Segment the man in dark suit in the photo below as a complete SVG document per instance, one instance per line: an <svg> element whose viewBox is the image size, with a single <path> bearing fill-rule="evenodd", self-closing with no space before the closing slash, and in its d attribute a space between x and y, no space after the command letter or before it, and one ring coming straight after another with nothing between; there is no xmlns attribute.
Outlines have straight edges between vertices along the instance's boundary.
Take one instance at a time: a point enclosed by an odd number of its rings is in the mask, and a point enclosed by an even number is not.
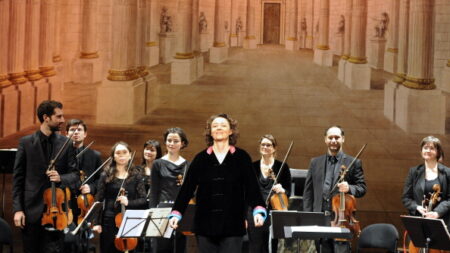
<svg viewBox="0 0 450 253"><path fill-rule="evenodd" d="M14 166L13 183L13 201L14 225L22 229L24 252L61 252L64 235L62 231L58 231L51 228L46 228L41 225L41 221L42 215L45 209L43 195L44 191L51 186L50 182L55 182L57 187L64 188L74 184L78 178L74 153L73 148L69 145L62 151L61 155L55 164L55 170L47 170L49 164L67 140L65 136L57 134L64 122L62 107L63 107L59 101L44 101L38 106L37 115L41 124L39 130L32 134L24 137L20 139Z"/></svg>
<svg viewBox="0 0 450 253"><path fill-rule="evenodd" d="M342 146L345 140L344 132L342 128L338 126L332 126L325 131L325 143L328 148L328 153L321 156L316 157L311 160L305 183L303 198L303 205L304 211L325 212L328 222L332 220L331 205L331 201L332 197L340 192L348 193L358 198L364 196L366 189L361 161L357 159L346 175L343 182L338 183L338 181L342 165L348 166L354 158L346 154L342 150ZM333 240L325 240L322 245L322 252L349 252L349 244L344 244L334 243ZM320 246L316 242L316 247Z"/></svg>
<svg viewBox="0 0 450 253"><path fill-rule="evenodd" d="M84 121L77 119L71 119L66 124L67 137L71 136L73 147L77 156L77 167L79 171L84 173L85 180L86 179L91 176L96 169L100 167L102 163L100 153L98 151L88 148L83 144L87 136L87 126ZM81 185L82 181L78 180L71 190L73 191L71 204L74 214L74 222L76 223L81 213L81 211L77 203L77 197L81 194L91 194L92 198L96 193L97 182L100 176L100 172L98 172L86 184ZM91 233L89 229L83 229L78 232L76 237L69 235L66 239L66 251L77 252L87 252L89 244L88 244Z"/></svg>

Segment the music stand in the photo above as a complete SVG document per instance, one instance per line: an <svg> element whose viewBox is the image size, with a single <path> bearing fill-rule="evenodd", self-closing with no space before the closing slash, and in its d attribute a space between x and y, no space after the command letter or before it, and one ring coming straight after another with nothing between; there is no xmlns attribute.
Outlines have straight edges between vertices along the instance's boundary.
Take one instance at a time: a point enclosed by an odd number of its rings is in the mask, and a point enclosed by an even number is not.
<svg viewBox="0 0 450 253"><path fill-rule="evenodd" d="M150 211L149 209L145 210L126 210L122 220L122 222L119 228L117 235L118 238L129 238L134 237L132 238L140 237L142 236L144 228L146 224L147 219L149 215Z"/></svg>
<svg viewBox="0 0 450 253"><path fill-rule="evenodd" d="M326 226L326 220L325 216L323 212L312 212L290 211L285 211L271 210L271 227L273 238L279 239L282 238L286 238L284 228L286 226L310 226L314 225L321 226Z"/></svg>
<svg viewBox="0 0 450 253"><path fill-rule="evenodd" d="M146 237L159 237L170 238L173 229L168 226L168 220L167 218L171 211L171 210L170 206L169 208L153 208L149 209L150 212L148 218L148 224L146 228L145 238Z"/></svg>
<svg viewBox="0 0 450 253"><path fill-rule="evenodd" d="M441 219L435 219L425 218L417 216L410 216L402 215L401 218L404 226L408 232L411 240L416 247L425 248L427 253L431 247L433 249L446 250L450 250L450 235L443 220Z"/></svg>

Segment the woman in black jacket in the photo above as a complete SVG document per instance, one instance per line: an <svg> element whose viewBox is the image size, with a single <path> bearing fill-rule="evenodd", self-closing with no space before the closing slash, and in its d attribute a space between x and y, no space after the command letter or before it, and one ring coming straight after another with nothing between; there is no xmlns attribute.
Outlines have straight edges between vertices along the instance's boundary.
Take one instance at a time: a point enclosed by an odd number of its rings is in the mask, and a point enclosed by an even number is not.
<svg viewBox="0 0 450 253"><path fill-rule="evenodd" d="M128 165L131 158L131 148L124 142L117 142L113 147L111 151L111 156L113 160L110 166L105 169L101 174L97 188L96 201L104 202L104 207L99 219L93 229L100 233L100 248L102 253L110 253L119 252L114 245L114 240L118 231L114 220L116 215L121 212L121 203L128 209L141 209L146 208L146 198L145 185L139 170L137 167L132 167L127 171ZM121 186L128 195L117 197Z"/></svg>
<svg viewBox="0 0 450 253"><path fill-rule="evenodd" d="M286 163L284 164L278 179L278 183L274 185L274 181L271 177L269 170L272 170L275 177L279 173L282 163L281 161L275 159L275 156L277 148L277 141L272 135L268 134L262 136L259 142L259 150L261 155L261 159L253 162L253 166L259 185L260 190L264 200L266 200L271 192L278 193L284 193L289 197L291 189L291 177L289 167ZM269 233L270 221L266 222L262 227L255 227L251 217L251 211L248 220L249 252L252 253L269 252ZM272 253L277 251L278 240L272 238ZM270 205L268 209L274 209ZM287 208L288 203L285 204Z"/></svg>
<svg viewBox="0 0 450 253"><path fill-rule="evenodd" d="M264 204L252 166L251 159L247 152L235 146L238 134L237 121L225 114L211 116L204 131L208 147L196 155L190 166L172 211L169 222L172 227L176 229L189 201L195 193L196 199L196 210L194 220L194 232L197 237L199 252L203 253L226 252L241 252L242 238L246 231L245 226L246 213L249 205L253 210L254 221L257 227L262 225L266 216Z"/></svg>
<svg viewBox="0 0 450 253"><path fill-rule="evenodd" d="M424 163L410 168L408 175L405 181L402 198L402 202L407 209L410 215L421 216L428 218L443 219L448 226L450 226L450 170L449 168L440 163L444 156L440 140L437 137L429 136L423 139L421 143L421 153ZM423 206L424 196L428 198L433 191L433 185L439 185L441 193L440 196L440 200L429 211Z"/></svg>

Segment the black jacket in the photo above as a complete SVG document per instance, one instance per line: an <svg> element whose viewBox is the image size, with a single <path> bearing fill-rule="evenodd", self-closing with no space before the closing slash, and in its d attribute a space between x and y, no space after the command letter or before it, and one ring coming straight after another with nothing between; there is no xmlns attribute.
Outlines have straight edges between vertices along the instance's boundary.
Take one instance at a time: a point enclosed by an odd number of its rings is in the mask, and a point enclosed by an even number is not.
<svg viewBox="0 0 450 253"><path fill-rule="evenodd" d="M253 170L250 156L242 149L231 147L221 165L210 148L201 152L196 155L189 168L179 194L175 202L173 209L182 213L186 210L187 204L192 197L196 188L196 211L194 221L194 231L197 235L208 236L241 236L245 234L245 219L248 206L252 208L259 206L264 206L264 202L261 196L255 174Z"/></svg>
<svg viewBox="0 0 450 253"><path fill-rule="evenodd" d="M322 210L322 207L324 199L323 186L325 178L325 169L327 161L326 159L327 155L322 155L311 160L306 179L303 197L303 207L304 211L312 211L316 212L327 211L331 210ZM349 185L349 193L357 198L359 198L365 195L367 188L364 178L361 160L356 160L353 165L347 173L344 180L347 181ZM343 153L341 158L337 163L335 168L341 168L342 165L348 166L354 158ZM338 182L340 170L335 169L334 179L331 185L333 186ZM330 198L338 192L336 188L331 195Z"/></svg>
<svg viewBox="0 0 450 253"><path fill-rule="evenodd" d="M270 192L273 185L273 180L270 179L264 180L261 171L261 160L253 162L253 166L255 173L259 183L260 188L264 201L266 201L267 197ZM291 176L289 166L286 162L283 166L282 172L279 176L278 181L282 186L285 190L285 193L289 199L291 188ZM276 177L280 170L282 162L275 159L272 169Z"/></svg>
<svg viewBox="0 0 450 253"><path fill-rule="evenodd" d="M34 223L38 222L42 215L44 209L43 192L51 185L46 173L49 161L45 158L40 141L38 131L33 134L26 136L20 139L15 161L13 175L13 212L24 211L26 218L26 224ZM72 145L69 145L62 154L60 158L56 163L56 168L61 178L61 182L56 185L62 188L75 184L79 179L79 175L76 168L75 153ZM67 138L61 135L55 134L53 141L52 159L56 154Z"/></svg>
<svg viewBox="0 0 450 253"><path fill-rule="evenodd" d="M78 169L84 171L86 178L86 179L98 168L102 165L101 157L100 152L88 148L77 160L78 160ZM100 177L101 171L100 171L90 179L87 184L89 185L91 192L91 194L95 195L96 193L96 189L98 181ZM81 181L77 184L75 189L78 194L78 190L81 185Z"/></svg>
<svg viewBox="0 0 450 253"><path fill-rule="evenodd" d="M424 164L423 164L410 168L408 175L405 181L402 197L403 204L408 211L410 215L420 216L416 209L418 205L421 205L424 198L425 177L425 168ZM445 221L448 226L450 225L450 185L449 187L450 179L450 169L442 164L438 163L438 180L441 187L441 200L437 206L432 210L438 213L441 218Z"/></svg>

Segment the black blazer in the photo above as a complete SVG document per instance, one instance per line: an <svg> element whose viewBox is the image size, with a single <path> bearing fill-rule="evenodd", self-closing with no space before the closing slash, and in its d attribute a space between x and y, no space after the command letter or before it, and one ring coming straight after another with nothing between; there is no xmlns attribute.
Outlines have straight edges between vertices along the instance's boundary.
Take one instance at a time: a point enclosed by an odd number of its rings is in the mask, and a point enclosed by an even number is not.
<svg viewBox="0 0 450 253"><path fill-rule="evenodd" d="M323 186L325 177L326 155L322 155L311 160L306 179L303 197L303 207L305 211L313 211L315 212L326 211L330 210L322 210L323 198L324 200ZM365 195L367 188L364 178L361 160L356 160L354 164L347 173L344 180L347 181L349 185L349 193L355 197L359 198ZM341 168L342 165L348 166L354 158L342 152L342 156L335 168ZM336 169L332 186L336 184L339 178L340 169ZM333 192L330 197L337 193L337 187Z"/></svg>
<svg viewBox="0 0 450 253"><path fill-rule="evenodd" d="M33 134L20 138L18 150L16 155L13 173L13 212L24 211L26 218L26 224L37 223L41 217L44 210L43 194L44 190L50 187L50 181L46 175L46 171L48 166L48 162L44 155L37 131ZM75 153L72 145L69 145L62 154L60 158L56 163L56 169L61 177L61 182L56 185L62 188L76 183L79 179L79 175L76 168ZM56 133L53 143L52 159L54 157L67 138Z"/></svg>
<svg viewBox="0 0 450 253"><path fill-rule="evenodd" d="M424 198L425 177L425 168L424 164L423 164L410 168L408 175L405 181L402 197L402 201L404 205L408 211L410 215L420 216L416 209L418 205L421 205ZM438 213L441 218L450 226L450 185L449 187L450 179L450 169L442 164L438 163L438 180L440 184L441 188L441 202L432 210Z"/></svg>
<svg viewBox="0 0 450 253"><path fill-rule="evenodd" d="M101 166L102 162L100 152L88 148L81 156L78 160L78 168L79 170L83 170L85 172L86 178L90 176L95 170ZM100 171L89 180L88 184L91 190L91 194L95 195L97 190L97 184L100 177L101 171ZM76 186L76 192L80 192L78 190L81 185L81 181L79 181L79 182Z"/></svg>
<svg viewBox="0 0 450 253"><path fill-rule="evenodd" d="M220 164L211 148L198 153L190 165L180 191L174 204L173 209L183 214L189 201L193 196L196 189L196 209L194 221L194 232L198 235L215 237L242 236L246 233L245 224L246 213L249 205L252 209L258 206L264 206L264 202L262 198L253 168L251 159L247 152L241 149L232 147L225 157L224 161Z"/></svg>

